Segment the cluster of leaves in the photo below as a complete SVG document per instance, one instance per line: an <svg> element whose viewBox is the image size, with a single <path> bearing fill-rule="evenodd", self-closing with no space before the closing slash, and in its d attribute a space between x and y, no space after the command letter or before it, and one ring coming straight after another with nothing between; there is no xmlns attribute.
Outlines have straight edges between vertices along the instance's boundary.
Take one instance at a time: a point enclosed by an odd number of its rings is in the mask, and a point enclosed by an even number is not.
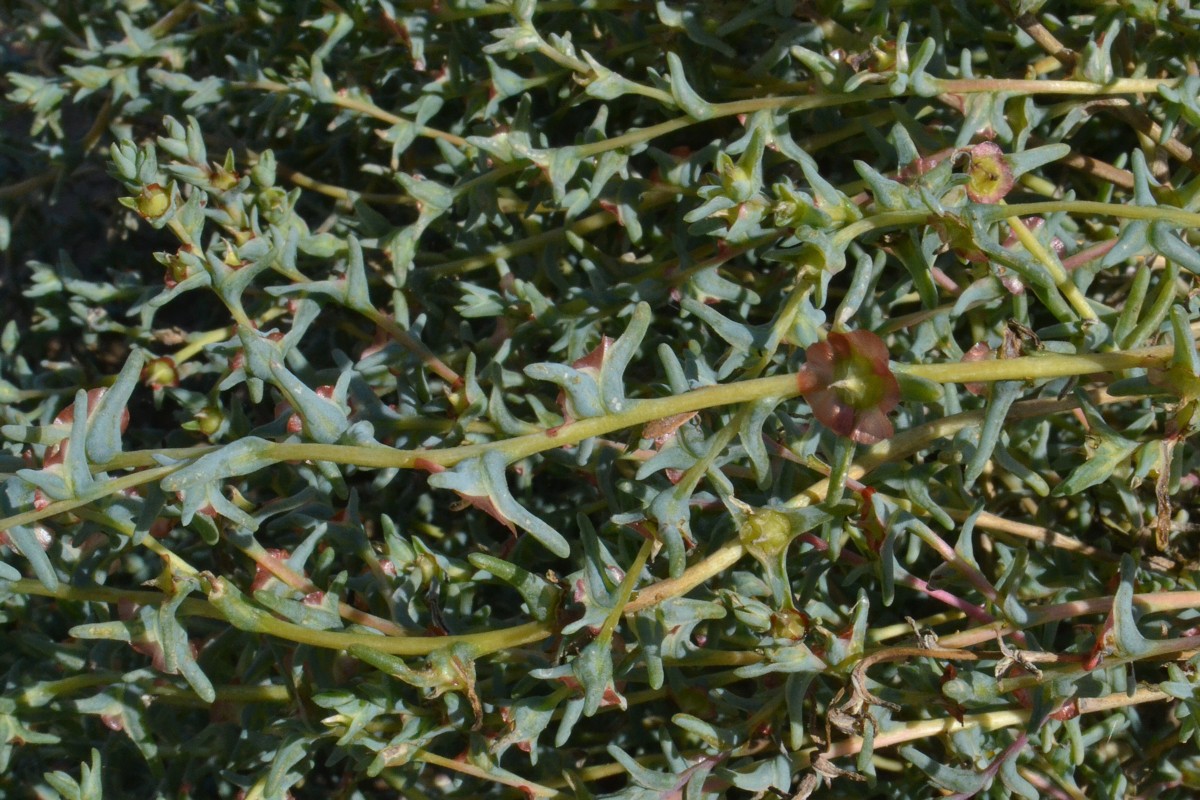
<svg viewBox="0 0 1200 800"><path fill-rule="evenodd" d="M5 105L0 106L0 300L7 322L0 336L0 797L689 797L925 796L1190 797L1200 789L1196 524L1190 518L1200 473L1189 439L1200 424L1200 298L1200 15L1185 2L1114 2L1077 9L1022 3L642 2L631 0L180 2L0 0Z"/></svg>

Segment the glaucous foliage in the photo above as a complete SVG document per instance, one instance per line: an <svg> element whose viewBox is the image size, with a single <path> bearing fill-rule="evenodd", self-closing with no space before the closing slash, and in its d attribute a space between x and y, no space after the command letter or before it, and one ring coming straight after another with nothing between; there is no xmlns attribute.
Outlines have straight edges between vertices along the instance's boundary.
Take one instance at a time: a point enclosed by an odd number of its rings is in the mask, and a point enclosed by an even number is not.
<svg viewBox="0 0 1200 800"><path fill-rule="evenodd" d="M1200 238L1200 14L1185 2L1039 3L554 0L290 1L0 0L0 288L0 797L676 798L1193 796L1200 791L1196 502Z"/></svg>

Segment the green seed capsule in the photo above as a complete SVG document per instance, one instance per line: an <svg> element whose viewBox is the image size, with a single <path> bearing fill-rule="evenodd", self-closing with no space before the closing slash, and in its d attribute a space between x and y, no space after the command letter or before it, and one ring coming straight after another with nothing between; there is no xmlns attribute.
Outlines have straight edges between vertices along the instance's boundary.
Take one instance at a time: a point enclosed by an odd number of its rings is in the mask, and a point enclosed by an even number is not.
<svg viewBox="0 0 1200 800"><path fill-rule="evenodd" d="M136 200L136 206L139 213L148 220L157 220L167 213L171 204L171 191L155 183L145 187Z"/></svg>
<svg viewBox="0 0 1200 800"><path fill-rule="evenodd" d="M739 537L744 547L755 557L761 559L772 558L785 550L793 537L791 523L786 514L770 509L754 509L739 529Z"/></svg>

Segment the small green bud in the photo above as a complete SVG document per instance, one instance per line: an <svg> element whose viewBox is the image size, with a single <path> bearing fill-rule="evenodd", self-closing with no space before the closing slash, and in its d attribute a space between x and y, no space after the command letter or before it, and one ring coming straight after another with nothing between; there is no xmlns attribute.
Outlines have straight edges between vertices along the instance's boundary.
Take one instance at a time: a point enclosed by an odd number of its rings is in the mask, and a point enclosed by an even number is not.
<svg viewBox="0 0 1200 800"><path fill-rule="evenodd" d="M238 185L240 178L236 172L228 171L222 167L218 167L211 172L210 181L211 185L216 189L223 192L228 191L234 188Z"/></svg>
<svg viewBox="0 0 1200 800"><path fill-rule="evenodd" d="M743 545L749 553L760 560L773 558L784 551L793 538L791 522L786 514L775 510L760 508L751 510L748 516L739 528L739 537Z"/></svg>
<svg viewBox="0 0 1200 800"><path fill-rule="evenodd" d="M803 639L807 632L811 621L806 615L791 608L785 608L772 615L771 635L773 638L799 641Z"/></svg>
<svg viewBox="0 0 1200 800"><path fill-rule="evenodd" d="M210 406L203 409L196 414L194 418L195 430L210 438L214 436L221 428L225 421L225 416L219 407Z"/></svg>
<svg viewBox="0 0 1200 800"><path fill-rule="evenodd" d="M169 357L161 357L148 362L143 369L142 380L148 385L155 390L167 387L173 387L179 384L178 375L174 360Z"/></svg>
<svg viewBox="0 0 1200 800"><path fill-rule="evenodd" d="M262 218L273 224L280 224L286 217L289 209L287 192L277 187L270 187L261 191L256 198L255 203Z"/></svg>
<svg viewBox="0 0 1200 800"><path fill-rule="evenodd" d="M187 258L184 253L191 253L194 249L191 245L183 244L176 253L168 253L164 252L156 253L155 257L165 268L164 283L170 288L184 281L194 273L192 261L195 257Z"/></svg>
<svg viewBox="0 0 1200 800"><path fill-rule="evenodd" d="M757 191L757 183L754 174L738 163L725 153L719 153L717 157L717 167L723 190L724 195L738 203L743 203L749 200Z"/></svg>
<svg viewBox="0 0 1200 800"><path fill-rule="evenodd" d="M168 211L171 205L172 193L170 188L165 188L155 182L144 187L142 191L136 199L136 207L139 214L148 220L157 220L164 216Z"/></svg>

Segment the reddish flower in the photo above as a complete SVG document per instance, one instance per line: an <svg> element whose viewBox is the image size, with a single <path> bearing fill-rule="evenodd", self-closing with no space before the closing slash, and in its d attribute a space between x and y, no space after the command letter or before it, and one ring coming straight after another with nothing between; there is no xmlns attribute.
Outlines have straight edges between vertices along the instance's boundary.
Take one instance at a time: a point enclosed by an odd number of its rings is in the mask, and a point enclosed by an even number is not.
<svg viewBox="0 0 1200 800"><path fill-rule="evenodd" d="M870 445L891 437L895 431L887 415L897 404L900 398L899 385L888 364L888 352L882 339L870 331L855 331L847 333L831 332L825 341L810 346L807 350L807 362L798 374L799 389L810 406L816 419L839 435L849 437L858 443Z"/></svg>
<svg viewBox="0 0 1200 800"><path fill-rule="evenodd" d="M1012 168L1002 149L993 142L987 141L963 150L969 157L966 172L969 177L966 189L969 198L975 202L992 204L997 203L1010 192L1014 184L1014 176Z"/></svg>

